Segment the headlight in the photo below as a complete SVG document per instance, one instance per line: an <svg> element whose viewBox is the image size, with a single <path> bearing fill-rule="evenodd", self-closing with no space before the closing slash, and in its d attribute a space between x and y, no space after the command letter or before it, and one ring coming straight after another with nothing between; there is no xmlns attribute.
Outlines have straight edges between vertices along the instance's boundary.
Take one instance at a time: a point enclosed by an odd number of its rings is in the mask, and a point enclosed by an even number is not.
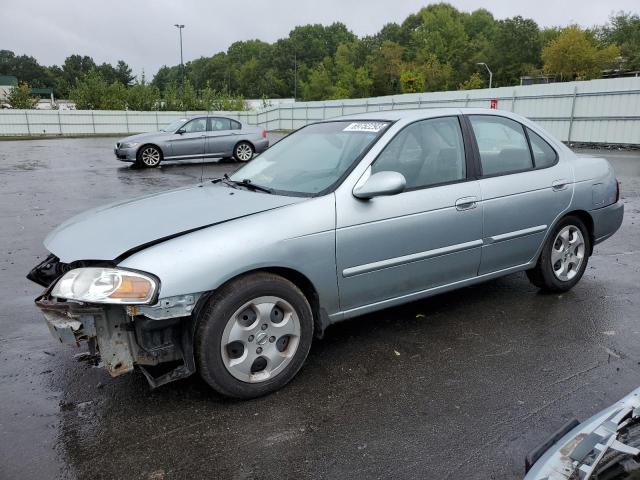
<svg viewBox="0 0 640 480"><path fill-rule="evenodd" d="M111 268L99 268L92 267L69 270L57 283L50 294L55 297L92 303L137 304L148 304L153 300L158 286L157 281L149 275L126 270Z"/></svg>
<svg viewBox="0 0 640 480"><path fill-rule="evenodd" d="M133 143L121 143L121 148L130 149L128 148L133 148L139 145L139 143L131 142Z"/></svg>

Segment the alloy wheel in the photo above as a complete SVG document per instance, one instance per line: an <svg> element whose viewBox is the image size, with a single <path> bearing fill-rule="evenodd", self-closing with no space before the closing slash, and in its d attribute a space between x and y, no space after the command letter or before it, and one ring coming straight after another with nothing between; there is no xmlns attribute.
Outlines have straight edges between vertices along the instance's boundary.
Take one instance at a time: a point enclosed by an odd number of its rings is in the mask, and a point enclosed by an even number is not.
<svg viewBox="0 0 640 480"><path fill-rule="evenodd" d="M236 148L236 155L239 160L243 162L250 161L253 156L253 151L251 147L247 144L241 144Z"/></svg>
<svg viewBox="0 0 640 480"><path fill-rule="evenodd" d="M292 360L299 344L301 328L298 315L290 303L279 297L266 296L256 298L242 305L228 320L222 336L221 351L223 362L229 373L239 380L249 383L263 382L279 374Z"/></svg>
<svg viewBox="0 0 640 480"><path fill-rule="evenodd" d="M580 229L574 225L567 225L558 233L552 246L551 259L552 269L556 278L562 281L569 281L577 275L584 260L585 256L585 241L582 233Z"/></svg>
<svg viewBox="0 0 640 480"><path fill-rule="evenodd" d="M153 147L147 147L142 151L141 156L142 162L149 167L153 167L157 165L160 161L160 152Z"/></svg>

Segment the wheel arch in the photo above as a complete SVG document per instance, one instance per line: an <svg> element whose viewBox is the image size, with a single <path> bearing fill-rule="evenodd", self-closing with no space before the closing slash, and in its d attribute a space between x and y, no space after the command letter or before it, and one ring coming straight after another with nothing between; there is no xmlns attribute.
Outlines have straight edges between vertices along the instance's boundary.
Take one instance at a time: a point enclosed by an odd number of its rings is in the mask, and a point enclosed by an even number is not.
<svg viewBox="0 0 640 480"><path fill-rule="evenodd" d="M146 147L151 146L157 148L160 153L161 159L162 161L164 158L164 153L162 149L158 144L151 142L141 144L136 151L136 158L137 160L142 150Z"/></svg>
<svg viewBox="0 0 640 480"><path fill-rule="evenodd" d="M246 139L240 139L242 140L238 140L234 145L232 150L232 154L235 154L236 147L240 144L242 143L246 143L250 145L254 152L255 154L256 148L255 144L251 141Z"/></svg>
<svg viewBox="0 0 640 480"><path fill-rule="evenodd" d="M314 337L318 338L322 338L325 330L329 323L328 315L325 310L321 307L318 293L316 288L309 278L299 271L292 268L279 266L267 266L246 271L238 274L224 281L216 290L217 290L241 277L261 272L272 273L288 280L301 290L311 307L312 311L314 326Z"/></svg>
<svg viewBox="0 0 640 480"><path fill-rule="evenodd" d="M557 220L556 224L563 219L569 216L573 216L579 218L586 226L589 237L589 241L590 247L589 252L589 256L591 256L593 252L595 239L594 226L594 221L591 215L585 210L576 209L578 210L573 210L566 213L561 217Z"/></svg>

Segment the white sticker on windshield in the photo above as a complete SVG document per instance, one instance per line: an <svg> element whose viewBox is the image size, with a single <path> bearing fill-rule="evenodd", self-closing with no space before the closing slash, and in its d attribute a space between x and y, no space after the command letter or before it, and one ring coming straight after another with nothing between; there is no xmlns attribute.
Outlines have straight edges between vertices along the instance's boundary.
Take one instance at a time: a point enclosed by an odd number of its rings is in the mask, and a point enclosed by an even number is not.
<svg viewBox="0 0 640 480"><path fill-rule="evenodd" d="M372 132L376 133L381 131L382 129L386 127L387 123L383 122L354 122L347 126L343 131L358 132Z"/></svg>

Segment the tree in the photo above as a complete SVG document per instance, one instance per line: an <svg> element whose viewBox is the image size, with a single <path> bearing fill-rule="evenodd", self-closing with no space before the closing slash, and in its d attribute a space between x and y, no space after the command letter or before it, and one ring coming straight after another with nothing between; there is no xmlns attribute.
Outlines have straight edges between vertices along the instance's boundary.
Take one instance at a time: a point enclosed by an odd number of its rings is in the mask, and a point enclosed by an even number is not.
<svg viewBox="0 0 640 480"><path fill-rule="evenodd" d="M624 68L630 70L640 70L640 16L636 14L621 12L610 17L609 25L604 26L601 30L600 35L602 42L606 45L619 45Z"/></svg>
<svg viewBox="0 0 640 480"><path fill-rule="evenodd" d="M494 73L495 85L511 85L518 84L521 77L540 64L541 42L539 28L535 21L517 16L512 18L499 21L495 36L493 54L490 60L481 60L490 64Z"/></svg>
<svg viewBox="0 0 640 480"><path fill-rule="evenodd" d="M403 64L403 56L405 49L397 43L389 41L385 41L381 47L372 53L369 61L373 83L373 95L387 95L399 93L400 89L400 76Z"/></svg>
<svg viewBox="0 0 640 480"><path fill-rule="evenodd" d="M307 81L301 82L301 88L304 100L321 100L330 98L334 92L332 81L325 63L320 63L311 71Z"/></svg>
<svg viewBox="0 0 640 480"><path fill-rule="evenodd" d="M75 87L70 90L70 98L75 102L78 109L97 110L120 110L125 109L127 102L127 92L125 86L118 82L107 83L97 69L93 69L86 75L85 79L78 81Z"/></svg>
<svg viewBox="0 0 640 480"><path fill-rule="evenodd" d="M151 85L147 83L143 72L140 82L138 82L128 89L126 94L127 108L131 110L142 111L148 111L157 110L160 105L160 91L155 85Z"/></svg>
<svg viewBox="0 0 640 480"><path fill-rule="evenodd" d="M615 65L620 54L620 49L615 45L611 45L601 48L597 47L593 38L576 24L562 30L559 35L545 46L542 52L542 58L544 62L544 70L548 73L560 75L562 79L579 80L599 77L602 71Z"/></svg>
<svg viewBox="0 0 640 480"><path fill-rule="evenodd" d="M7 101L11 106L12 108L19 109L29 109L33 107L38 100L31 96L31 90L28 84L25 81L21 82L10 90L7 96Z"/></svg>
<svg viewBox="0 0 640 480"><path fill-rule="evenodd" d="M467 80L458 85L458 90L464 90L481 89L485 87L485 81L480 74L476 72L471 75Z"/></svg>

